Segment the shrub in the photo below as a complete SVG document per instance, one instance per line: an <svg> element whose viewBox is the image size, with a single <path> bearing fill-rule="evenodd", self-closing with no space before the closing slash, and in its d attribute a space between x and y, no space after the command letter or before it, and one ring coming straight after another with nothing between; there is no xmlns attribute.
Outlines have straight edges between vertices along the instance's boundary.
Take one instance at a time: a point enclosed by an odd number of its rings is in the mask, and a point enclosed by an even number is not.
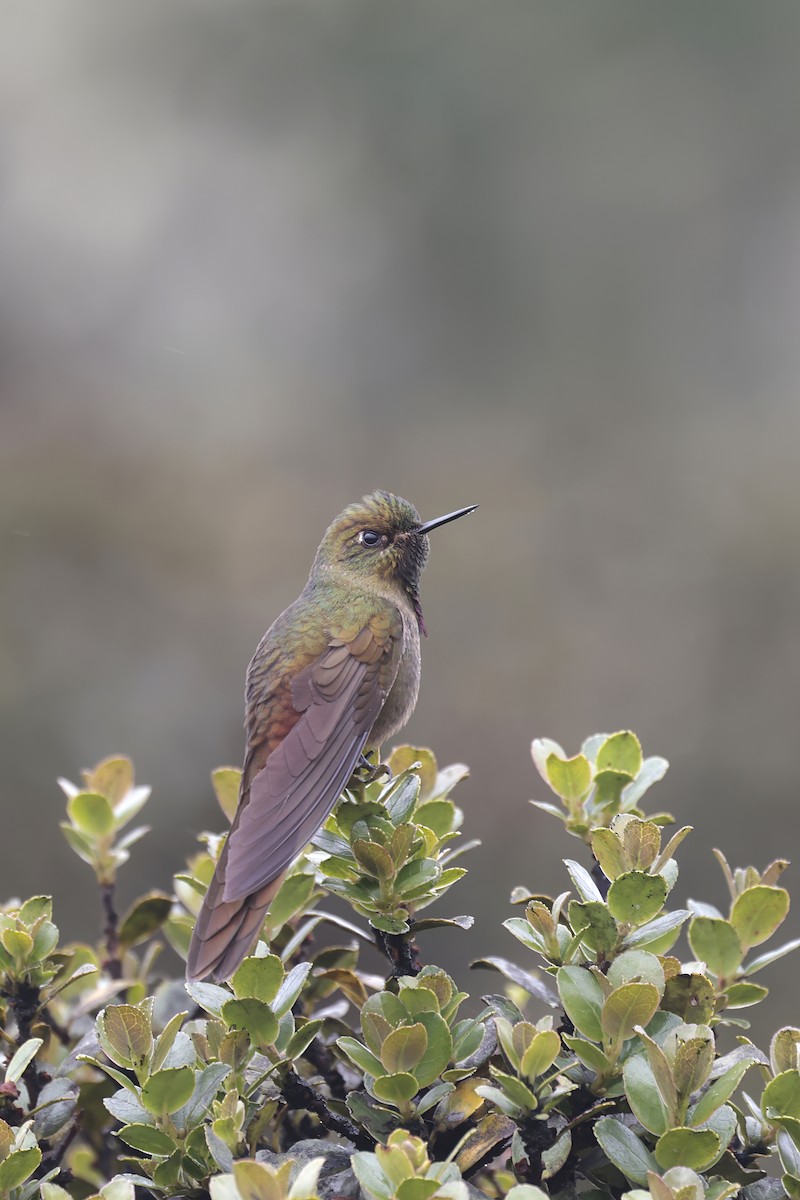
<svg viewBox="0 0 800 1200"><path fill-rule="evenodd" d="M149 799L126 758L105 759L76 786L61 780L67 800L66 840L97 876L105 922L101 944L60 945L49 896L7 902L0 913L4 1081L0 1086L0 1198L133 1200L135 1188L155 1197L209 1195L215 1200L364 1196L372 1200L487 1197L685 1200L800 1198L800 1029L781 1028L766 1053L749 1041L741 1012L767 997L759 974L800 942L766 947L786 917L790 896L777 882L786 862L734 870L716 851L731 896L727 913L700 902L670 906L679 872L675 856L690 828L666 835L669 814L645 816L640 803L668 766L663 758L644 758L634 734L590 737L574 758L548 740L534 742L533 759L555 800L540 804L588 848L587 865L566 859L571 888L553 900L517 887L510 900L522 912L503 923L521 946L521 963L493 953L475 964L499 972L506 990L473 1005L446 972L424 960L419 944L430 927L468 928L472 918L422 915L463 878L462 814L451 795L467 768L439 768L430 751L400 746L390 757L391 779L352 786L276 894L256 948L225 985L163 977L157 961L165 942L183 956L222 838L211 833L168 892L150 892L119 919L114 902L116 874L147 827L128 828ZM225 767L213 774L214 789L228 819L235 809L239 772ZM366 972L359 963L363 945L377 946L386 958L387 977ZM325 905L331 894L348 903L347 919ZM718 1038L733 1033L735 1048L720 1052ZM766 1174L771 1162L781 1173L781 1183ZM689 955L674 950L685 933Z"/></svg>

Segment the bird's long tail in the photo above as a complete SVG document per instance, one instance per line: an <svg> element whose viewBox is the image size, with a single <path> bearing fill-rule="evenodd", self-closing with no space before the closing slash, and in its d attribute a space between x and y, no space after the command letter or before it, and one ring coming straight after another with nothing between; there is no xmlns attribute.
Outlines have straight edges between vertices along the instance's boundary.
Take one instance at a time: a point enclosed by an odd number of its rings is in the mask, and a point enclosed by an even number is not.
<svg viewBox="0 0 800 1200"><path fill-rule="evenodd" d="M186 976L189 981L198 981L211 974L218 980L228 979L246 956L256 937L270 903L282 884L285 872L255 892L240 899L225 901L223 897L225 882L224 862L221 863L210 884L195 926L187 961ZM227 842L222 853L227 858Z"/></svg>

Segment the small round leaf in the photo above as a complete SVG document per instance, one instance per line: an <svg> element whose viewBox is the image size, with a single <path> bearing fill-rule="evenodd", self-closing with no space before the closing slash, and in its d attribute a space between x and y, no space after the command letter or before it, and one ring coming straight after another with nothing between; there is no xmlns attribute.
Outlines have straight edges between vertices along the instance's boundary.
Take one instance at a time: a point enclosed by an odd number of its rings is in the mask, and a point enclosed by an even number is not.
<svg viewBox="0 0 800 1200"><path fill-rule="evenodd" d="M616 920L636 926L640 926L653 919L662 909L667 897L667 883L661 875L653 876L641 871L632 871L620 876L611 883L607 899L608 907Z"/></svg>

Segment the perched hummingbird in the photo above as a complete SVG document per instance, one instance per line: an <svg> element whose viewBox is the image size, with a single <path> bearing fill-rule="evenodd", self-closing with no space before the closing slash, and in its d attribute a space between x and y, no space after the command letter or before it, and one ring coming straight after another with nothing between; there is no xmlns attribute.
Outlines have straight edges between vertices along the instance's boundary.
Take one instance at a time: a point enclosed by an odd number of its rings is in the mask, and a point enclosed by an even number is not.
<svg viewBox="0 0 800 1200"><path fill-rule="evenodd" d="M200 912L189 949L186 977L195 981L211 973L220 980L229 977L247 954L288 866L324 823L367 750L377 749L406 723L415 708L420 683L420 633L427 635L419 597L419 580L429 552L428 532L475 510L475 504L422 524L415 506L385 491L377 491L346 508L326 530L302 594L278 618L263 637L248 668L246 687L246 745L238 808Z"/></svg>

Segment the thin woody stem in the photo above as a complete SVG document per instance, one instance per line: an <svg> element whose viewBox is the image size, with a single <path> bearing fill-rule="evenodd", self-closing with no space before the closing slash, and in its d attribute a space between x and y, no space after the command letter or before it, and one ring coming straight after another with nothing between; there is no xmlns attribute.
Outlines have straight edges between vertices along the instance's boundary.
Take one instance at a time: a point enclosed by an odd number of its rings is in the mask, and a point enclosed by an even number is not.
<svg viewBox="0 0 800 1200"><path fill-rule="evenodd" d="M119 980L122 976L122 963L120 953L118 918L114 903L115 885L113 881L100 883L101 898L106 921L104 932L106 948L106 957L104 965L112 979Z"/></svg>
<svg viewBox="0 0 800 1200"><path fill-rule="evenodd" d="M305 1109L317 1116L324 1128L348 1138L358 1149L369 1150L374 1147L374 1140L366 1136L360 1128L348 1119L329 1109L323 1096L292 1070L288 1070L283 1079L281 1090L284 1098L291 1107Z"/></svg>

